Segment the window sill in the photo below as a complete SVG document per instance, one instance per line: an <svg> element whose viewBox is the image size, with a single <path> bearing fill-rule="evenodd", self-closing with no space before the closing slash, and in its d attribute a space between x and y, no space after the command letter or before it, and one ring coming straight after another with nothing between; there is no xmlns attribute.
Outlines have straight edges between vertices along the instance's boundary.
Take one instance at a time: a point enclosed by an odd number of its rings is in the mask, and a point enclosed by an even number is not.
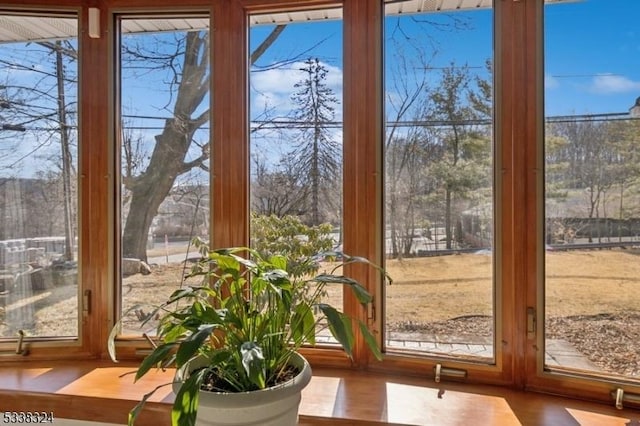
<svg viewBox="0 0 640 426"><path fill-rule="evenodd" d="M314 368L314 378L304 392L300 412L300 425L339 424L361 425L379 423L425 425L439 424L528 425L570 425L581 424L620 425L640 421L640 411L628 409L618 410L610 406L539 394L516 391L502 387L471 385L456 383L435 383L417 378L335 369ZM76 361L70 362L5 363L0 369L0 411L52 411L56 418L80 419L111 423L126 423L127 413L143 395L154 388L171 380L172 372L153 372L134 385L133 374L137 365L130 363L115 364L105 361ZM159 389L147 405L137 425L167 425L172 397L170 385Z"/></svg>

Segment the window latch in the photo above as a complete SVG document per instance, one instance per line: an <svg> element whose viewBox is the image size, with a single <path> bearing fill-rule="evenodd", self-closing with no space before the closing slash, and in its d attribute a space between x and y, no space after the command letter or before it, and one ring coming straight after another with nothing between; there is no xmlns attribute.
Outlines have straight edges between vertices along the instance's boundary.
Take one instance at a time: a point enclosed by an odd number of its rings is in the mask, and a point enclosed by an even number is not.
<svg viewBox="0 0 640 426"><path fill-rule="evenodd" d="M375 321L376 317L375 305L374 304L375 300L372 299L370 303L367 304L367 319L370 320Z"/></svg>
<svg viewBox="0 0 640 426"><path fill-rule="evenodd" d="M29 352L28 348L24 344L24 340L25 334L23 330L18 330L18 338L15 351L6 351L0 352L0 356L17 356L15 355L28 356Z"/></svg>
<svg viewBox="0 0 640 426"><path fill-rule="evenodd" d="M536 313L535 308L531 307L527 307L527 339L531 339L535 338L536 333L537 325Z"/></svg>
<svg viewBox="0 0 640 426"><path fill-rule="evenodd" d="M83 293L83 300L82 307L83 315L86 316L90 315L91 311L91 290L86 289Z"/></svg>
<svg viewBox="0 0 640 426"><path fill-rule="evenodd" d="M618 388L611 392L611 396L615 403L615 407L618 409L624 409L624 401L633 404L634 406L640 404L640 394L625 392L622 388Z"/></svg>
<svg viewBox="0 0 640 426"><path fill-rule="evenodd" d="M444 367L439 363L434 366L434 379L436 383L440 383L442 377L448 377L452 378L465 379L467 376L467 371L462 369Z"/></svg>

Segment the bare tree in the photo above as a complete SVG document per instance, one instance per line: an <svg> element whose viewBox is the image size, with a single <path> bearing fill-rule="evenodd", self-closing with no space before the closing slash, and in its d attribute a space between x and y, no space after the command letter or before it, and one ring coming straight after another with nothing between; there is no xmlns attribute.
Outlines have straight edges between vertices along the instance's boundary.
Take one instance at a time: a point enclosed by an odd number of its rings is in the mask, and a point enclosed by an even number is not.
<svg viewBox="0 0 640 426"><path fill-rule="evenodd" d="M426 168L425 159L430 157L429 133L417 123L424 108L424 103L429 91L427 83L429 61L422 45L418 43L407 43L404 36L399 40L392 36L388 42L392 45L393 58L391 62L394 66L387 90L387 125L385 141L386 177L385 181L386 191L386 217L392 253L396 259L409 254L413 247L414 235L419 222L424 222L421 212L417 217L419 211L424 212L424 195L428 191L423 172ZM400 33L404 35L400 26L396 26L391 34ZM403 124L406 119L409 123Z"/></svg>
<svg viewBox="0 0 640 426"><path fill-rule="evenodd" d="M426 16L419 16L388 18L387 50L392 59L388 61L387 108L387 127L385 147L386 170L385 177L386 201L386 225L391 250L394 257L406 256L415 251L415 239L421 231L426 238L431 238L430 228L442 219L443 203L438 194L439 186L436 176L437 163L444 155L443 145L438 143L443 134L437 127L445 119L432 117L432 94L436 89L436 83L430 83L437 68L432 65L440 52L439 40L433 34L459 31L469 28L469 21L458 15L448 15L448 20L432 20ZM465 101L473 104L471 108L483 108L487 117L491 117L491 104L490 100L492 87L490 80L476 79L477 91L473 91ZM436 234L434 244L439 244Z"/></svg>
<svg viewBox="0 0 640 426"><path fill-rule="evenodd" d="M171 93L173 103L171 118L166 119L161 133L157 135L147 165L138 175L123 175L123 184L130 197L129 212L126 217L123 230L122 245L123 256L146 260L146 248L149 230L161 204L169 194L177 178L191 170L198 168L208 172L209 147L208 142L198 143L194 137L197 131L209 121L209 108L200 109L209 92L209 33L205 31L186 32L184 39L179 39L174 51L168 55L145 51L143 46L123 46L123 55L130 60L135 60L147 67L158 66L170 70L172 75L169 87L175 89ZM251 56L251 61L255 62L275 40L285 27L276 26L262 44L258 46ZM195 159L187 160L187 155L195 145L201 152Z"/></svg>
<svg viewBox="0 0 640 426"><path fill-rule="evenodd" d="M307 201L310 189L302 183L299 174L295 172L295 165L288 157L284 157L276 170L269 170L266 164L255 157L254 161L255 165L255 178L252 184L251 200L252 204L252 211L257 214L266 215L274 215L281 218L286 215L303 216L307 213Z"/></svg>
<svg viewBox="0 0 640 426"><path fill-rule="evenodd" d="M13 198L4 201L20 207L11 213L17 215L14 219L22 223L10 232L16 237L65 235L65 250L63 255L66 260L73 260L75 239L77 231L77 172L75 168L76 145L77 87L76 63L77 55L74 40L18 44L15 49L11 46L4 46L0 55L0 65L7 71L2 91L0 106L2 110L2 129L13 131L2 135L10 135L10 144L1 144L8 148L2 157L2 168L5 173L15 170L16 175L25 174L30 177L5 178L1 184L6 188L14 188L3 193ZM49 213L44 218L31 212L44 210Z"/></svg>
<svg viewBox="0 0 640 426"><path fill-rule="evenodd" d="M589 242L593 242L595 228L597 233L596 237L601 238L600 223L601 216L606 210L607 193L615 181L611 156L614 155L608 142L607 123L591 120L573 120L555 123L549 126L551 135L565 138L567 142L564 147L563 158L571 165L567 170L567 186L579 189L583 192L586 203L587 217L596 226L588 226L589 232L588 238Z"/></svg>

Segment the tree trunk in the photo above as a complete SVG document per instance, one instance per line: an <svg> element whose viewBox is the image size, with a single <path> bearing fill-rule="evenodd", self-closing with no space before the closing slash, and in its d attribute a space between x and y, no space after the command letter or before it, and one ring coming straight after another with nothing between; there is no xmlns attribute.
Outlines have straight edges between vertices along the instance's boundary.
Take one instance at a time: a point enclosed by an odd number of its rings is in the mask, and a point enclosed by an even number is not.
<svg viewBox="0 0 640 426"><path fill-rule="evenodd" d="M173 114L174 118L166 120L162 134L156 136L156 143L147 168L142 174L124 183L131 192L131 203L126 219L122 239L122 256L140 259L146 261L146 246L151 225L160 205L169 194L176 178L192 168L197 164L187 165L184 161L192 141L193 134L200 126L208 121L208 110L197 118L192 118L193 114L205 98L209 88L208 61L208 34L192 32L187 34L181 79L176 95L176 100Z"/></svg>
<svg viewBox="0 0 640 426"><path fill-rule="evenodd" d="M146 250L149 230L161 204L169 194L176 177L180 174L189 145L185 140L187 135L182 134L176 130L175 120L167 120L164 133L156 138L156 146L150 163L145 173L135 180L131 187L131 202L124 228L122 238L123 257L140 259L147 262Z"/></svg>
<svg viewBox="0 0 640 426"><path fill-rule="evenodd" d="M445 191L445 229L446 249L452 249L452 210L451 206L452 202L452 192L448 187Z"/></svg>
<svg viewBox="0 0 640 426"><path fill-rule="evenodd" d="M147 261L146 248L150 228L161 204L169 194L177 177L196 167L202 166L204 161L208 158L208 150L204 149L201 157L188 163L184 162L195 132L208 121L209 114L208 110L196 117L192 117L209 91L209 40L208 33L190 32L186 34L184 59L182 65L182 74L176 77L180 82L175 97L174 118L167 120L162 133L156 137L156 143L147 169L140 175L125 181L125 186L131 193L131 200L122 235L122 255ZM266 38L251 56L251 63L256 62L283 30L285 26L279 25L274 28L271 35Z"/></svg>

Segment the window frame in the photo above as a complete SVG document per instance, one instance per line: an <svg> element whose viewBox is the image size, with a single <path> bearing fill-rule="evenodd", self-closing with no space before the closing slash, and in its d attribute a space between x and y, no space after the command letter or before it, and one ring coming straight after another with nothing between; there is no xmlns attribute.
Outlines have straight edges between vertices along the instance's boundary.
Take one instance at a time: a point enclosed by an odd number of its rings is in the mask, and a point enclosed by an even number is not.
<svg viewBox="0 0 640 426"><path fill-rule="evenodd" d="M0 13L17 16L42 17L59 17L72 18L77 21L77 42L79 55L78 59L77 74L78 123L77 138L78 143L76 165L78 171L76 180L77 190L77 226L78 232L77 313L77 336L53 336L33 337L25 336L21 347L26 351L26 355L16 354L20 338L0 338L0 353L4 359L19 360L44 357L52 359L75 357L86 357L91 355L90 350L91 333L87 324L87 318L92 307L90 294L93 290L91 285L87 279L87 254L90 244L89 240L83 231L87 222L88 211L86 205L89 196L86 175L81 172L83 163L87 157L89 149L82 143L84 130L82 97L87 88L87 79L83 78L83 70L86 66L85 45L82 35L87 24L82 18L82 8L73 4L64 4L53 7L38 3L31 5L16 1L16 5L7 4L0 8Z"/></svg>
<svg viewBox="0 0 640 426"><path fill-rule="evenodd" d="M248 50L249 14L342 6L344 34L344 163L349 165L344 174L344 249L350 253L383 262L382 143L384 132L383 109L383 0L236 0L232 1L190 0L187 7L178 6L176 0L104 0L100 5L100 38L91 38L87 32L89 4L80 0L60 0L56 10L79 13L79 98L80 251L82 289L91 291L89 315L83 317L79 342L31 342L33 357L21 357L20 361L106 357L108 332L116 317L116 285L118 281L115 195L116 181L116 95L114 15L144 12L192 12L196 10L209 13L212 28L211 57L213 93L210 97L212 116L212 160L211 189L218 197L211 201L211 239L214 246L248 245L249 239L249 177ZM405 373L432 379L436 365L467 370L468 383L491 383L610 402L612 384L637 392L638 386L620 383L608 377L582 376L544 371L544 354L538 349L543 341L542 327L532 336L526 336L527 308L535 308L537 324L544 324L542 290L544 245L542 161L543 129L543 1L494 1L494 70L495 220L496 340L495 364L489 365L425 356L386 355L382 363L371 359L360 336L354 350L354 364L337 349L312 348L303 350L313 364L334 367L356 367L374 371ZM349 294L345 294L345 309L369 324L382 344L383 293L380 278L354 267L350 272L374 293L374 313L363 310ZM139 349L147 349L149 345L137 337L117 343L120 357L140 359ZM50 10L43 0L7 0L4 9L31 12ZM0 349L15 348L15 344L2 342ZM246 141L239 149L232 141Z"/></svg>
<svg viewBox="0 0 640 426"><path fill-rule="evenodd" d="M527 291L527 306L533 306L536 313L537 328L535 338L527 338L526 359L526 370L527 388L538 391L561 394L579 398L615 404L615 391L620 388L626 393L640 394L640 379L629 380L624 378L591 371L580 372L546 366L544 351L536 348L545 348L545 253L546 249L545 232L545 161L544 150L545 140L544 85L544 2L529 4L526 10L527 16L526 40L537 48L529 51L524 60L534 74L529 80L527 88L528 106L532 109L527 114L529 138L527 138L526 166L530 171L526 177L527 192L531 195L526 200L527 209L536 212L527 221L527 227L536 231L527 238L526 267L528 273L526 281ZM629 405L637 405L636 401Z"/></svg>

